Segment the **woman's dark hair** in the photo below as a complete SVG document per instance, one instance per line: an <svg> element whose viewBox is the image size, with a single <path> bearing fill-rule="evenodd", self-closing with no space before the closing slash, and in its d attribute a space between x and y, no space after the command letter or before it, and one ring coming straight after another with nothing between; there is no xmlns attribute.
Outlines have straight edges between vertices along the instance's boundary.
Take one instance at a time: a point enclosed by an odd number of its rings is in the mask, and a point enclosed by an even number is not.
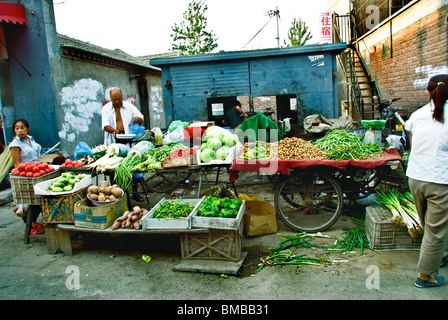
<svg viewBox="0 0 448 320"><path fill-rule="evenodd" d="M12 127L13 133L14 134L15 134L15 130L14 129L17 123L22 122L28 130L30 127L29 122L25 119L16 119L13 123Z"/></svg>
<svg viewBox="0 0 448 320"><path fill-rule="evenodd" d="M444 105L448 98L448 74L441 74L431 77L428 83L427 89L429 93L430 98L433 102L435 107L433 113L433 119L434 119L442 123L445 121L443 116L444 112Z"/></svg>

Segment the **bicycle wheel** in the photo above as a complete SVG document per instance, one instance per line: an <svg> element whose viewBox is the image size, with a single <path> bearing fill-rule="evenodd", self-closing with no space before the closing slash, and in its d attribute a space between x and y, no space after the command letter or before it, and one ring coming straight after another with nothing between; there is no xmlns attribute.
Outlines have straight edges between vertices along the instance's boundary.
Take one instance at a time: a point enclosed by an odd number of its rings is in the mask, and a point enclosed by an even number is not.
<svg viewBox="0 0 448 320"><path fill-rule="evenodd" d="M276 210L283 222L292 229L299 232L316 232L326 230L336 222L342 211L343 201L343 195L339 183L332 177L324 173L312 172L314 173L296 173L282 181L276 189L274 199Z"/></svg>
<svg viewBox="0 0 448 320"><path fill-rule="evenodd" d="M156 172L149 172L144 174L143 182L145 186L149 191L157 193L166 193L171 191L177 186L180 181L180 171L174 171L160 172L154 171Z"/></svg>

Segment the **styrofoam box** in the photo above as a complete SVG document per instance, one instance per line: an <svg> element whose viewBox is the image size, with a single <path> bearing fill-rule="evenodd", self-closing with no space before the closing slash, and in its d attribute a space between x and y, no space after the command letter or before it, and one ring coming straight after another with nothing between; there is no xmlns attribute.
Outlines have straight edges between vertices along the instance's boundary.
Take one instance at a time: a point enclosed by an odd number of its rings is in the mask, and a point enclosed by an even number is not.
<svg viewBox="0 0 448 320"><path fill-rule="evenodd" d="M41 182L37 183L34 187L34 192L36 195L47 196L51 196L68 195L76 192L91 185L92 183L92 178L90 175L86 175L83 179L76 183L71 191L55 192L49 190L50 185L60 178L60 177L55 178Z"/></svg>
<svg viewBox="0 0 448 320"><path fill-rule="evenodd" d="M242 203L238 212L237 216L234 218L209 217L199 216L197 210L192 217L192 228L199 228L222 229L232 229L232 230L236 229L240 226L243 216L245 212L246 201L242 199Z"/></svg>
<svg viewBox="0 0 448 320"><path fill-rule="evenodd" d="M145 229L191 229L191 218L197 210L198 207L205 197L198 199L168 199L162 198L142 219L142 228ZM162 205L166 201L174 201L184 203L189 203L195 205L188 217L183 218L154 218L155 212L158 207Z"/></svg>
<svg viewBox="0 0 448 320"><path fill-rule="evenodd" d="M229 149L229 154L226 158L225 160L212 159L212 160L206 163L202 162L201 159L200 154L201 156L201 152L199 149L196 153L196 158L198 166L199 165L206 165L227 164L231 164L233 161L239 154L243 146L240 142L237 142L237 144Z"/></svg>

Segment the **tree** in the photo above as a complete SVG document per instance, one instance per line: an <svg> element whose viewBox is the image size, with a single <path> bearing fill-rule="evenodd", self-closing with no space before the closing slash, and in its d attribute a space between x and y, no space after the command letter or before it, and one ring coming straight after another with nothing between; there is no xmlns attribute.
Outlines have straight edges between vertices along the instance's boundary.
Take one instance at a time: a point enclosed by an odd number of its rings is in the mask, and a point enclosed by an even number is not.
<svg viewBox="0 0 448 320"><path fill-rule="evenodd" d="M208 8L204 1L192 0L188 7L188 10L184 12L183 16L184 20L178 24L175 23L172 27L173 33L169 35L173 38L172 50L178 50L187 55L193 55L207 53L213 51L218 45L213 31L206 31L207 23L207 19L205 16L205 12Z"/></svg>
<svg viewBox="0 0 448 320"><path fill-rule="evenodd" d="M285 39L284 42L287 47L294 46L301 46L305 45L306 42L312 38L311 31L309 31L308 26L306 26L305 22L300 19L301 18L297 19L295 17L291 24L291 26L288 32L288 38L290 42L289 44L288 44Z"/></svg>

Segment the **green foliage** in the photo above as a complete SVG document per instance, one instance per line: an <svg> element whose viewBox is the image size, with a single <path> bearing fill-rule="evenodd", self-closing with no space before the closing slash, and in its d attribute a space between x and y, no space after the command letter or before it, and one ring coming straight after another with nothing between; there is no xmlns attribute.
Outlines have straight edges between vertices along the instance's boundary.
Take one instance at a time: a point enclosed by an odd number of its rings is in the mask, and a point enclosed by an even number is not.
<svg viewBox="0 0 448 320"><path fill-rule="evenodd" d="M288 32L288 38L290 42L291 43L287 43L285 39L284 42L287 47L296 46L302 46L306 44L306 42L312 38L311 32L308 27L309 26L306 26L305 22L300 19L294 18L294 19L291 24L291 26Z"/></svg>
<svg viewBox="0 0 448 320"><path fill-rule="evenodd" d="M218 45L213 31L206 31L207 23L207 19L205 15L205 12L208 8L204 1L196 0L192 0L183 15L184 20L178 24L176 22L172 28L173 33L169 35L173 38L172 50L179 50L185 55L193 55L207 53L213 51Z"/></svg>

